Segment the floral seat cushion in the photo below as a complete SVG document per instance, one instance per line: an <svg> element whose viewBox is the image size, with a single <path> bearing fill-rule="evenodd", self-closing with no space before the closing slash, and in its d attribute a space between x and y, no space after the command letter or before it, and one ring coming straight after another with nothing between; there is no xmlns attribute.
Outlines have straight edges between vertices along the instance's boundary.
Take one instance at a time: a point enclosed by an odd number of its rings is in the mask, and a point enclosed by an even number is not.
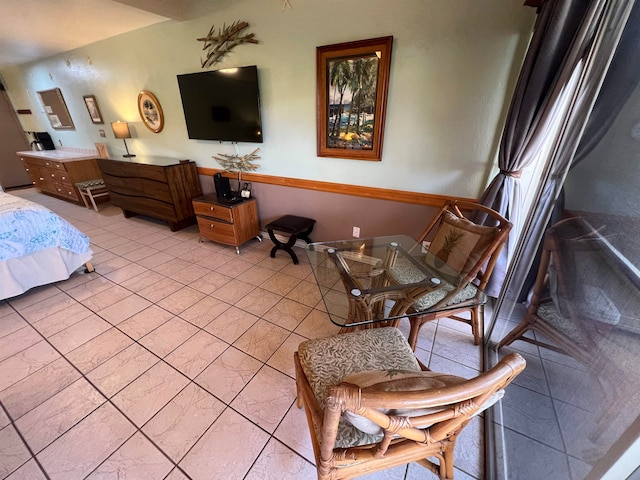
<svg viewBox="0 0 640 480"><path fill-rule="evenodd" d="M416 358L407 341L398 329L390 327L345 333L327 338L311 340L301 343L297 350L301 366L311 386L320 408L324 409L326 402L326 392L328 388L339 384L345 376L360 372L374 370L406 370L419 372L421 370ZM380 440L380 435L369 435L359 430L343 419L339 426L336 447L341 448L372 443Z"/></svg>
<svg viewBox="0 0 640 480"><path fill-rule="evenodd" d="M390 277L400 284L416 283L424 280L425 275L419 270L408 260L399 256L397 261L390 271ZM440 301L454 289L454 286L448 282L443 282L439 287L419 298L413 305L413 309L417 311L425 311L432 307ZM470 300L476 296L478 292L476 287L472 284L468 284L450 300L449 304L458 304L466 300ZM442 276L438 271L433 272L434 277Z"/></svg>

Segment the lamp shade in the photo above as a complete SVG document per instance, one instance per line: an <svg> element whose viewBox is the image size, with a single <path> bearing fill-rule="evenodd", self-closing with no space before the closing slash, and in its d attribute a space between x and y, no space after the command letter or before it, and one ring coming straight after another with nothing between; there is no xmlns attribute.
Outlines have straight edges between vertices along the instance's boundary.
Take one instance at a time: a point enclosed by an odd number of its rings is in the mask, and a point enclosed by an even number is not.
<svg viewBox="0 0 640 480"><path fill-rule="evenodd" d="M127 122L116 121L111 123L112 128L115 138L122 139L131 138L129 127Z"/></svg>

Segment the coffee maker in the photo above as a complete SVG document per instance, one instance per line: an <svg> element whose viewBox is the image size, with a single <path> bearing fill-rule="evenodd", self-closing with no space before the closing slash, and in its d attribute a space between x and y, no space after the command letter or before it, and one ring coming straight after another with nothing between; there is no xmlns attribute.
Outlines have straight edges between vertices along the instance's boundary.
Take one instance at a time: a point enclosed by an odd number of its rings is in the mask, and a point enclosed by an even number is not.
<svg viewBox="0 0 640 480"><path fill-rule="evenodd" d="M34 139L31 143L32 149L40 151L43 150L54 150L55 148L54 142L48 132L31 132Z"/></svg>

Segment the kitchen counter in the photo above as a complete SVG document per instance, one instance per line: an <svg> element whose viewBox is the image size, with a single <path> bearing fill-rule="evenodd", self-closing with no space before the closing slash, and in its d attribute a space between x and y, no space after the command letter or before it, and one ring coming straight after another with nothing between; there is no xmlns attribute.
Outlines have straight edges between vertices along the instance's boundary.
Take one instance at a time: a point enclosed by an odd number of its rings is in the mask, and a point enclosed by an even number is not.
<svg viewBox="0 0 640 480"><path fill-rule="evenodd" d="M36 158L46 160L52 160L63 163L65 162L82 160L93 159L97 158L98 156L97 152L92 154L61 150L45 150L41 151L33 150L21 151L16 152L18 156L28 156L32 158Z"/></svg>
<svg viewBox="0 0 640 480"><path fill-rule="evenodd" d="M98 156L96 152L89 150L45 150L41 151L33 150L16 152L33 183L43 193L56 196L79 204L82 199L76 183L98 179L102 176L96 160Z"/></svg>

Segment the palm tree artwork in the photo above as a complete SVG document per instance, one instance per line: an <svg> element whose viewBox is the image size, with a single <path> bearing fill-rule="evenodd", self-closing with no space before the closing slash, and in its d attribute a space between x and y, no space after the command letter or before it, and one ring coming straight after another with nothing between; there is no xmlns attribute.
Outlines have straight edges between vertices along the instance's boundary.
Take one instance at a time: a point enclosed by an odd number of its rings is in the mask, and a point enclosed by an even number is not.
<svg viewBox="0 0 640 480"><path fill-rule="evenodd" d="M375 53L369 56L337 59L329 62L328 68L329 94L329 110L327 130L327 143L329 147L360 149L372 149L373 141L373 133L376 119L374 114L375 110L376 94L379 60Z"/></svg>

